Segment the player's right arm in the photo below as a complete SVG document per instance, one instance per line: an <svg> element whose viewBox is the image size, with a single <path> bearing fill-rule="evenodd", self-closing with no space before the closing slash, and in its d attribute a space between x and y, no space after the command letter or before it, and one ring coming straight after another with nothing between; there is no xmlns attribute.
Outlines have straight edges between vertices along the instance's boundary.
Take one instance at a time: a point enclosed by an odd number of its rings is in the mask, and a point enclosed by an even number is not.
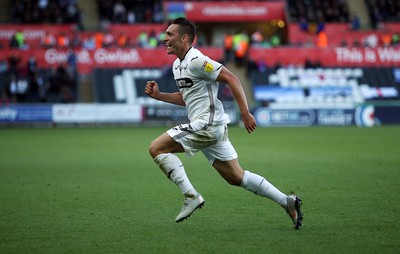
<svg viewBox="0 0 400 254"><path fill-rule="evenodd" d="M159 88L157 82L153 81L147 81L145 88L145 93L150 97L154 99L182 106L186 105L180 92L170 93L164 93L159 91Z"/></svg>

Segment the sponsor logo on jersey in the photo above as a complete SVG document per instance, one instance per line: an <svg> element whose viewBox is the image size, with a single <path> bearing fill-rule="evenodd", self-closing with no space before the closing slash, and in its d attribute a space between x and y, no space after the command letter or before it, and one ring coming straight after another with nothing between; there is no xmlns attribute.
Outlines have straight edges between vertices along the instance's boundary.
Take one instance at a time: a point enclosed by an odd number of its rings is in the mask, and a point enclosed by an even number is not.
<svg viewBox="0 0 400 254"><path fill-rule="evenodd" d="M192 87L194 85L192 80L189 78L183 78L179 79L176 79L176 82L179 89Z"/></svg>
<svg viewBox="0 0 400 254"><path fill-rule="evenodd" d="M212 72L214 68L214 66L210 63L206 61L202 64L204 65L200 68L203 70L207 72Z"/></svg>

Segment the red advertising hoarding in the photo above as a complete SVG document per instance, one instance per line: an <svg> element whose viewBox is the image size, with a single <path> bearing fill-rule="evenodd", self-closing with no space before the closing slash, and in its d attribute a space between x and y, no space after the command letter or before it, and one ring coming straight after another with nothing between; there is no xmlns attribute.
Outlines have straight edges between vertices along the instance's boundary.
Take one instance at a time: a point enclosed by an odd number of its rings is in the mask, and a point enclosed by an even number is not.
<svg viewBox="0 0 400 254"><path fill-rule="evenodd" d="M174 55L168 55L163 47L152 49L136 48L125 48L99 49L95 50L79 49L73 51L77 58L77 67L79 72L88 74L95 68L155 68L170 67L176 58ZM5 60L10 57L14 56L19 59L19 68L26 68L28 60L32 55L36 58L38 66L42 68L53 68L61 65L66 66L69 53L68 50L47 49L25 50L11 50L7 49L5 50L1 50L1 55L0 60ZM209 47L200 50L215 60L223 60L223 50L220 48Z"/></svg>
<svg viewBox="0 0 400 254"><path fill-rule="evenodd" d="M17 32L23 32L25 42L29 48L30 47L40 45L40 41L44 38L47 33L54 34L52 35L56 36L62 33L69 35L75 31L76 31L76 27L73 25L12 25L2 24L0 27L0 43L4 46L2 47L8 46L10 40L13 35Z"/></svg>
<svg viewBox="0 0 400 254"><path fill-rule="evenodd" d="M167 25L161 24L151 24L139 25L141 24L134 25L112 24L107 27L107 29L116 39L119 34L124 33L130 38L131 42L135 42L141 32L146 32L148 35L153 33L157 36L160 32L164 32L167 28Z"/></svg>
<svg viewBox="0 0 400 254"><path fill-rule="evenodd" d="M383 44L382 38L386 35L391 35L395 33L400 33L400 23L383 23L381 28L377 30L354 30L350 29L349 24L344 24L337 23L333 24L323 24L323 31L326 33L329 47L337 47L345 43L350 46L355 43L364 44L369 36L374 35L376 36L378 46ZM296 45L305 45L310 44L317 45L317 34L312 29L308 30L303 28L298 24L292 24L289 24L288 33L289 43Z"/></svg>
<svg viewBox="0 0 400 254"><path fill-rule="evenodd" d="M400 67L400 47L358 48L331 48L325 49L311 48L281 47L268 49L260 48L250 48L249 53L250 59L256 62L260 61L264 61L267 65L272 66L279 62L284 66L291 65L303 66L307 59L320 62L322 66L329 67L341 66L346 67L371 66L391 66ZM157 68L170 67L175 59L175 56L167 54L163 47L152 49L135 48L121 49L106 49L88 50L84 49L74 50L78 61L77 67L79 72L88 74L95 68ZM30 50L6 50L2 49L0 60L6 59L13 55L20 59L19 68L26 68L29 57L34 56L37 60L38 66L42 68L53 68L58 66L67 64L68 54L67 50L48 49ZM215 47L200 48L200 50L210 57L219 61L223 60L223 49Z"/></svg>
<svg viewBox="0 0 400 254"><path fill-rule="evenodd" d="M171 19L179 16L183 16L192 21L199 22L245 22L264 21L278 19L285 19L284 2L279 1L271 2L266 1L264 2L243 1L237 2L192 2L186 1L184 2L164 2L164 8L168 17Z"/></svg>
<svg viewBox="0 0 400 254"><path fill-rule="evenodd" d="M250 59L256 61L263 61L270 66L272 66L279 62L284 66L291 65L303 66L307 59L311 60L312 62L319 61L323 67L330 67L341 66L345 67L374 66L391 66L400 67L400 47L382 47L374 48L362 47L356 48L348 47L344 48L342 47L321 49L317 48L287 47L281 47L277 48L268 49L258 48L251 48L249 52Z"/></svg>
<svg viewBox="0 0 400 254"><path fill-rule="evenodd" d="M84 32L76 30L74 25L0 25L0 43L3 48L8 48L12 36L17 32L22 32L24 36L25 46L27 48L38 48L41 42L44 38L46 34L52 34L56 38L59 34L64 34L71 40L75 32L82 41L94 35L97 32ZM112 24L107 27L107 31L114 36L114 42L116 42L118 37L124 32L130 40L130 43L135 44L140 33L145 32L149 35L153 33L157 36L161 32L165 31L167 27L163 24L128 25Z"/></svg>

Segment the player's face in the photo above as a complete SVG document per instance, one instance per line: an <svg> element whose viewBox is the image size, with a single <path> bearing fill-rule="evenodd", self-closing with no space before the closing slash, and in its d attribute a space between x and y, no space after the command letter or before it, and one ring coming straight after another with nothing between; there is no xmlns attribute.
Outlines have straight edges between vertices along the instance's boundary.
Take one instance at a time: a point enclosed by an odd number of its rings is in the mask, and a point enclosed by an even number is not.
<svg viewBox="0 0 400 254"><path fill-rule="evenodd" d="M180 37L179 30L179 26L175 24L172 24L167 28L166 32L166 36L164 41L167 48L167 53L176 55L179 57L182 51L183 47L183 39L181 35Z"/></svg>

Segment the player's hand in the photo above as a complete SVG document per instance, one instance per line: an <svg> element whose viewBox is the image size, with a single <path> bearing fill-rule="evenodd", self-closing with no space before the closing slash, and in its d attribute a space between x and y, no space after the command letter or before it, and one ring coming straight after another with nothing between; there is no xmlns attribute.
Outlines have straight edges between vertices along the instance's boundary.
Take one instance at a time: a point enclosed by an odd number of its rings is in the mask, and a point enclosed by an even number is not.
<svg viewBox="0 0 400 254"><path fill-rule="evenodd" d="M158 99L159 94L160 94L157 82L153 81L147 81L145 88L145 94L152 98L157 99Z"/></svg>
<svg viewBox="0 0 400 254"><path fill-rule="evenodd" d="M253 115L249 112L242 114L242 118L244 125L245 129L250 133L256 129L256 121Z"/></svg>

